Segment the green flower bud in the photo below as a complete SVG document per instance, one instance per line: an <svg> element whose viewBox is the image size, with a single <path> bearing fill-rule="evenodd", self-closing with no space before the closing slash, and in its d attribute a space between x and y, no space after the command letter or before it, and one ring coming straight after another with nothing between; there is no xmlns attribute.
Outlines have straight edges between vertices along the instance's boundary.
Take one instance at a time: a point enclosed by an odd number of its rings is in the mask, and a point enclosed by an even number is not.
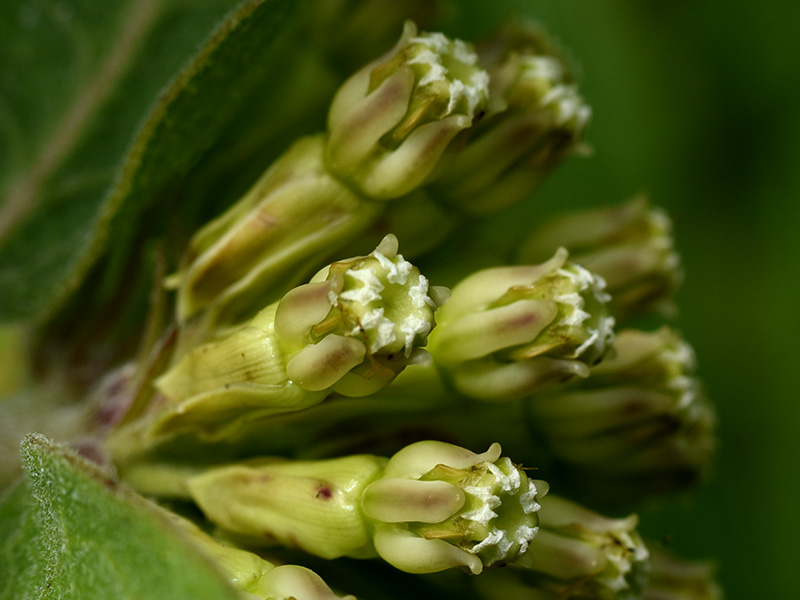
<svg viewBox="0 0 800 600"><path fill-rule="evenodd" d="M489 109L485 118L464 134L466 140L447 153L431 185L438 197L455 204L470 213L480 215L502 210L526 198L543 179L567 157L583 149L582 138L591 111L578 94L564 60L554 49L541 30L517 27L504 29L479 48L480 61L491 75Z"/></svg>
<svg viewBox="0 0 800 600"><path fill-rule="evenodd" d="M437 313L438 327L430 336L430 351L435 361L462 394L481 399L508 399L528 395L552 383L577 375L586 377L590 366L602 357L612 336L613 319L607 316L605 309L607 298L602 280L580 266L567 262L567 252L561 248L550 261L534 266L502 267L482 270L464 279L453 288L451 299Z"/></svg>
<svg viewBox="0 0 800 600"><path fill-rule="evenodd" d="M331 392L327 390L311 391L296 384L287 377L284 352L274 330L276 304L264 309L248 323L220 339L197 346L178 359L169 369L153 382L162 399L152 417L151 434L157 436L189 430L209 439L224 437L237 429L240 419L254 419L301 409L321 402Z"/></svg>
<svg viewBox="0 0 800 600"><path fill-rule="evenodd" d="M277 160L240 200L222 215L209 223L193 236L188 249L183 270L168 281L178 288L177 309L179 321L184 322L203 310L213 307L214 316L209 318L211 328L218 322L226 323L237 322L243 316L252 316L261 307L278 298L269 296L283 293L287 282L296 282L297 273L321 253L328 253L368 226L378 213L378 206L365 201L328 173L322 162L323 136L311 136L299 140Z"/></svg>
<svg viewBox="0 0 800 600"><path fill-rule="evenodd" d="M642 600L721 600L723 596L722 592L714 577L715 568L713 564L706 562L688 561L668 552L657 545L651 545L650 550L651 557L647 583L644 588L641 596Z"/></svg>
<svg viewBox="0 0 800 600"><path fill-rule="evenodd" d="M197 346L180 357L154 384L164 401L153 418L151 433L157 435L191 429L207 438L222 438L237 431L243 421L299 410L319 403L334 391L349 396L367 395L386 385L408 365L429 359L423 348L434 324L437 290L429 290L427 279L397 252L397 239L388 235L374 252L368 255L334 263L317 274L310 283L294 288L279 301L265 308L249 322L220 339Z"/></svg>
<svg viewBox="0 0 800 600"><path fill-rule="evenodd" d="M634 514L620 520L608 518L560 497L548 495L541 502L539 534L529 548L512 566L527 569L535 573L541 585L582 597L610 600L625 597L635 597L643 584L649 553L635 529L639 520Z"/></svg>
<svg viewBox="0 0 800 600"><path fill-rule="evenodd" d="M164 515L178 528L188 541L198 548L229 581L233 588L242 593L242 597L264 600L356 600L353 596L340 597L331 590L319 575L307 568L295 565L286 565L276 566L253 553L223 543L208 535L191 522L173 513L164 511Z"/></svg>
<svg viewBox="0 0 800 600"><path fill-rule="evenodd" d="M550 395L537 396L527 401L534 422L542 426L542 430L554 435L563 435L571 437L585 437L612 431L625 426L679 411L697 401L700 391L699 381L694 377L695 359L693 349L674 331L665 326L652 333L634 330L622 330L617 333L610 356L591 370L589 377L569 389Z"/></svg>
<svg viewBox="0 0 800 600"><path fill-rule="evenodd" d="M434 312L437 306L426 278L397 252L397 239L390 235L369 255L335 263L318 273L310 283L290 291L278 304L275 320L275 331L287 356L287 376L302 388L314 391L328 388L348 396L368 395L386 385L407 365L427 359L427 353L422 349L434 324Z"/></svg>
<svg viewBox="0 0 800 600"><path fill-rule="evenodd" d="M500 457L500 444L493 444L484 454L475 454L442 442L425 441L413 444L398 452L387 464L384 478L373 483L365 490L362 505L367 516L380 523L376 528L375 545L378 554L388 562L405 571L416 573L429 573L460 565L477 574L485 567L505 564L524 552L537 532L537 486L506 457Z"/></svg>
<svg viewBox="0 0 800 600"><path fill-rule="evenodd" d="M228 534L255 544L295 547L324 558L348 557L363 558L379 556L399 569L414 573L427 573L462 566L477 574L486 566L507 563L526 551L537 530L537 485L506 457L500 457L500 446L494 443L485 454L477 454L443 442L427 441L409 445L388 460L367 454L317 461L253 460L239 464L215 468L187 478L185 488L209 520Z"/></svg>
<svg viewBox="0 0 800 600"><path fill-rule="evenodd" d="M650 485L680 487L693 482L706 470L713 452L713 414L695 375L695 360L693 350L677 333L665 327L651 333L632 330L621 330L616 337L611 357L593 368L588 378L570 387L548 395L540 395L526 400L530 423L539 438L546 443L552 455L573 471L575 479L583 482L623 478L644 492Z"/></svg>
<svg viewBox="0 0 800 600"><path fill-rule="evenodd" d="M522 246L519 256L521 262L535 261L547 256L559 245L568 249L573 260L601 276L607 282L607 291L611 294L610 310L619 319L630 317L652 309L673 313L672 298L682 281L679 256L674 249L670 219L661 209L650 207L646 198L639 197L624 205L580 212L554 219L537 228Z"/></svg>
<svg viewBox="0 0 800 600"><path fill-rule="evenodd" d="M360 507L361 496L366 486L381 476L386 459L368 455L356 455L342 458L320 461L302 461L252 460L244 463L214 468L200 475L189 478L186 485L192 498L210 521L227 533L251 544L266 546L281 545L330 559L345 556L364 558L374 556L369 523L363 517Z"/></svg>
<svg viewBox="0 0 800 600"><path fill-rule="evenodd" d="M356 600L353 595L340 596L333 592L321 577L306 567L295 565L280 565L269 571L260 578L252 594L258 599L269 600Z"/></svg>
<svg viewBox="0 0 800 600"><path fill-rule="evenodd" d="M410 192L424 181L453 137L471 125L475 116L485 107L489 79L488 74L477 65L477 56L468 45L459 40L451 40L439 33L418 33L415 25L408 20L399 43L390 52L364 67L343 84L333 100L328 117L329 138L326 157L330 170L372 198L394 198Z"/></svg>

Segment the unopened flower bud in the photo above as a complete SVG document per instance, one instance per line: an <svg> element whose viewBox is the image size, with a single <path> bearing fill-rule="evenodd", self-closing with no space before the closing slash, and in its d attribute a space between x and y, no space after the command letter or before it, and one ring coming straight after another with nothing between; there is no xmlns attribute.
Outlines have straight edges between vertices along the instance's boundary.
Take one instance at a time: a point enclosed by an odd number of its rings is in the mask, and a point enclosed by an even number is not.
<svg viewBox="0 0 800 600"><path fill-rule="evenodd" d="M625 593L634 594L641 589L649 553L636 530L638 519L634 514L622 519L611 519L560 497L548 495L541 502L539 534L526 553L520 556L512 566L525 568L541 578L540 583L565 593L567 589L577 597L587 597L612 600Z"/></svg>
<svg viewBox="0 0 800 600"><path fill-rule="evenodd" d="M398 44L388 53L363 68L343 84L333 100L328 118L329 139L327 149L327 165L333 173L354 185L366 195L375 198L393 198L410 192L424 181L453 137L471 125L477 114L484 108L488 92L489 75L477 65L477 56L470 46L459 40L451 40L439 33L418 33L415 25L408 21Z"/></svg>
<svg viewBox="0 0 800 600"><path fill-rule="evenodd" d="M240 419L254 419L302 409L321 402L334 391L349 396L367 395L386 385L408 365L429 359L423 348L433 325L439 290L429 288L427 279L398 253L397 239L390 235L371 254L335 263L324 269L309 283L290 290L279 302L269 305L247 323L221 338L192 348L154 382L165 402L154 418L151 431L158 435L191 428L207 437L219 437L236 430Z"/></svg>
<svg viewBox="0 0 800 600"><path fill-rule="evenodd" d="M253 544L265 546L281 545L302 550L324 558L373 556L369 524L362 516L360 501L364 488L381 475L386 459L368 455L357 455L321 461L307 461L256 459L241 463L214 468L187 481L187 487L192 498L210 521L229 534Z"/></svg>
<svg viewBox="0 0 800 600"><path fill-rule="evenodd" d="M489 107L485 118L464 134L465 140L447 152L431 186L438 196L473 214L484 214L498 211L525 199L541 181L568 156L582 148L582 136L591 111L578 94L564 58L555 52L542 30L509 26L479 48L480 63L487 68L491 78Z"/></svg>
<svg viewBox="0 0 800 600"><path fill-rule="evenodd" d="M713 452L713 414L695 375L695 361L693 349L673 330L664 327L654 332L623 330L617 334L611 356L591 370L589 377L568 388L526 399L530 423L539 439L544 440L553 455L574 474L574 479L585 482L621 478L646 491L650 485L681 487L695 480L707 467Z"/></svg>
<svg viewBox="0 0 800 600"><path fill-rule="evenodd" d="M714 577L715 567L712 563L703 561L688 561L673 554L654 544L650 548L651 559L647 582L642 592L641 600L720 600L723 596L721 589Z"/></svg>
<svg viewBox="0 0 800 600"><path fill-rule="evenodd" d="M307 284L290 291L278 304L275 320L275 331L287 356L287 375L300 387L313 391L329 388L345 395L366 395L379 389L389 382L408 364L425 359L427 355L423 349L434 323L433 316L437 305L432 296L426 278L397 252L397 239L390 235L369 255L335 263L324 269Z"/></svg>
<svg viewBox="0 0 800 600"><path fill-rule="evenodd" d="M242 593L242 597L260 600L356 600L353 596L340 597L331 590L321 577L309 569L301 566L288 564L277 566L251 552L222 543L204 532L192 522L171 512L163 511L163 513L188 541L207 557L222 575L227 578L232 587Z"/></svg>
<svg viewBox="0 0 800 600"><path fill-rule="evenodd" d="M329 173L322 164L323 136L310 136L299 140L280 157L236 204L198 231L191 239L183 270L168 281L178 288L177 309L179 321L185 322L198 313L211 307L215 312L212 324L237 322L242 316L250 316L275 299L272 295L283 293L284 281L293 281L299 268L322 252L326 253L368 226L378 213L378 205L364 201Z"/></svg>
<svg viewBox="0 0 800 600"><path fill-rule="evenodd" d="M362 505L366 514L380 524L376 529L375 546L379 555L390 563L405 571L416 573L434 572L455 566L462 566L477 574L485 567L509 562L525 551L538 530L536 513L539 507L537 498L543 494L524 473L506 457L501 457L500 445L494 444L484 454L475 454L443 442L425 441L409 446L395 455L387 464L385 477L366 488Z"/></svg>
<svg viewBox="0 0 800 600"><path fill-rule="evenodd" d="M675 250L671 232L671 221L662 210L650 206L646 198L639 197L624 205L585 211L557 218L543 224L530 235L519 253L519 261L524 262L538 260L550 254L556 246L564 246L569 250L572 259L604 278L611 296L610 309L619 320L653 309L670 312L674 310L671 301L682 280L679 257Z"/></svg>
<svg viewBox="0 0 800 600"><path fill-rule="evenodd" d="M521 397L574 375L587 376L590 366L602 357L612 336L613 319L607 316L605 305L607 298L602 280L580 266L567 262L567 252L561 249L548 262L534 266L502 267L482 270L464 279L454 287L451 298L437 313L438 328L430 336L430 351L435 361L462 394L483 399L503 399Z"/></svg>

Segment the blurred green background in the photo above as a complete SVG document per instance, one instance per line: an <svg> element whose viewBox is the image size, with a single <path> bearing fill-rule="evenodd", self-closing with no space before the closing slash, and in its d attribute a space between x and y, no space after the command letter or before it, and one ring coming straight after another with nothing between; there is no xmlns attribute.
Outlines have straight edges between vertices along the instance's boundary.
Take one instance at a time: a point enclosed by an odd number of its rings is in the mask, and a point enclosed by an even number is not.
<svg viewBox="0 0 800 600"><path fill-rule="evenodd" d="M580 67L581 92L594 109L588 137L595 151L590 159L569 161L541 190L532 208L618 203L644 190L655 204L666 207L676 221L675 231L687 278L678 298L680 313L677 324L697 351L700 373L718 410L720 449L711 480L695 493L663 501L642 512L644 532L695 558L716 557L726 598L800 598L797 540L800 529L800 480L798 476L800 408L795 349L800 335L800 266L800 176L798 144L800 117L795 101L800 88L798 29L788 2L724 3L686 1L612 2L561 0L534 2L519 0L509 3L543 22L570 50ZM470 23L481 23L472 12Z"/></svg>

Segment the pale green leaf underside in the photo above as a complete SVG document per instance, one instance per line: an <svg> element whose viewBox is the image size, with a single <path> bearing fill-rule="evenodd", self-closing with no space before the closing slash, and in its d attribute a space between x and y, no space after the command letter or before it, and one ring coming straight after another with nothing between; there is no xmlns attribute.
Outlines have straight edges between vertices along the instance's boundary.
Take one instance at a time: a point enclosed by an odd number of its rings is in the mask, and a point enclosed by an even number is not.
<svg viewBox="0 0 800 600"><path fill-rule="evenodd" d="M236 596L205 561L174 532L168 522L145 500L120 487L98 468L71 452L39 435L30 435L21 446L27 475L0 505L0 598L13 600L72 598L84 600L149 600L232 600Z"/></svg>

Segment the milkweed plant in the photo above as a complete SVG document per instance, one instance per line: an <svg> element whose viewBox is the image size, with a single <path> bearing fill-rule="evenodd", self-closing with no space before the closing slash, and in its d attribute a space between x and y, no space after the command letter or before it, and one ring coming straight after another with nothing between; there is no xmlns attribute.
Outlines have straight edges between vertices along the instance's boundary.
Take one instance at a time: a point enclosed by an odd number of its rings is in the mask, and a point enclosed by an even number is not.
<svg viewBox="0 0 800 600"><path fill-rule="evenodd" d="M538 24L516 18L481 39L463 40L446 33L448 3L353 1L304 3L250 1L232 10L143 120L147 145L131 146L113 192L122 199L89 263L23 332L29 368L25 405L60 423L60 435L26 428L15 400L4 404L15 441L22 437L22 477L8 483L1 509L0 597L9 598L189 598L287 600L426 598L563 600L582 599L712 600L722 597L710 564L686 560L638 532L637 508L653 498L691 489L706 476L715 448L714 412L697 377L693 350L677 329L675 295L683 276L668 214L641 194L618 204L529 218L523 233L490 238L488 223L522 206L536 206L538 186L566 161L591 160L586 132L591 114L568 52ZM250 115L247 126L235 128L240 114ZM206 127L181 121L203 117Z"/></svg>

